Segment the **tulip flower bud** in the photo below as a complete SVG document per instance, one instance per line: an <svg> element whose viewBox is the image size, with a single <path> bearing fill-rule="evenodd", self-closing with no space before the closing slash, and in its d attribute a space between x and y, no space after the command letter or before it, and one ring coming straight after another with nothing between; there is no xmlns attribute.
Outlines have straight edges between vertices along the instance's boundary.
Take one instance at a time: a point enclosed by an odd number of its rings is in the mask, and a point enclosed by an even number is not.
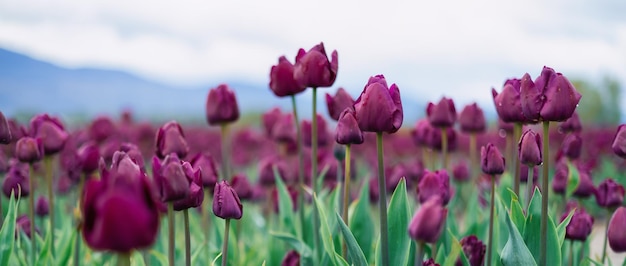
<svg viewBox="0 0 626 266"><path fill-rule="evenodd" d="M370 78L362 93L356 101L354 106L356 114L356 118L360 129L365 132L381 132L394 133L400 129L403 119L403 112L399 89L394 83L389 88L383 75L378 75Z"/></svg>
<svg viewBox="0 0 626 266"><path fill-rule="evenodd" d="M623 186L621 184L617 183L611 178L607 178L599 184L595 194L596 201L599 206L606 208L614 208L619 207L623 203L625 191Z"/></svg>
<svg viewBox="0 0 626 266"><path fill-rule="evenodd" d="M564 194L566 191L566 189L568 181L569 170L566 164L557 164L553 180L552 181L552 188L555 193L560 194Z"/></svg>
<svg viewBox="0 0 626 266"><path fill-rule="evenodd" d="M3 181L2 188L4 194L8 199L11 195L11 192L13 192L16 198L20 198L29 196L30 192L29 182L30 182L29 172L29 168L28 164L22 163L14 160L10 162L10 168Z"/></svg>
<svg viewBox="0 0 626 266"><path fill-rule="evenodd" d="M234 175L231 181L232 185L232 187L240 198L242 200L244 200L251 199L253 195L253 189L251 184L246 176L242 174L238 174Z"/></svg>
<svg viewBox="0 0 626 266"><path fill-rule="evenodd" d="M157 132L156 141L156 153L159 158L163 158L172 153L174 153L180 158L185 158L189 150L185 136L181 127L176 121L170 121L162 126Z"/></svg>
<svg viewBox="0 0 626 266"><path fill-rule="evenodd" d="M15 151L15 155L21 162L28 163L32 163L37 162L42 160L44 155L44 148L42 140L39 138L35 139L30 137L24 137L17 141Z"/></svg>
<svg viewBox="0 0 626 266"><path fill-rule="evenodd" d="M569 134L562 143L561 148L562 151L565 156L572 160L577 159L580 157L582 148L582 139L579 135L574 133L575 134Z"/></svg>
<svg viewBox="0 0 626 266"><path fill-rule="evenodd" d="M574 87L568 79L560 73L556 73L552 68L544 67L541 74L533 83L528 74L525 74L521 82L521 96L522 110L526 118L534 122L543 121L564 121L570 118L575 110L582 96Z"/></svg>
<svg viewBox="0 0 626 266"><path fill-rule="evenodd" d="M267 137L271 137L273 128L281 117L282 117L282 113L280 108L276 107L270 110L262 115L262 123L264 131Z"/></svg>
<svg viewBox="0 0 626 266"><path fill-rule="evenodd" d="M468 164L464 161L459 161L453 168L453 177L456 181L463 182L468 181L470 177L470 173Z"/></svg>
<svg viewBox="0 0 626 266"><path fill-rule="evenodd" d="M11 143L12 139L12 134L8 123L3 113L0 110L0 144L7 144Z"/></svg>
<svg viewBox="0 0 626 266"><path fill-rule="evenodd" d="M204 198L204 192L202 188L201 171L200 169L194 170L188 162L184 162L182 165L183 170L189 184L188 191L189 189L188 195L184 198L174 201L173 205L174 211L179 211L200 206Z"/></svg>
<svg viewBox="0 0 626 266"><path fill-rule="evenodd" d="M60 120L54 117L51 117L46 114L36 116L30 121L30 125L31 129L30 136L37 138L41 138L43 143L44 149L46 155L55 154L63 149L65 143L69 136L65 131L63 126Z"/></svg>
<svg viewBox="0 0 626 266"><path fill-rule="evenodd" d="M419 202L422 204L434 197L438 197L441 201L441 203L444 207L449 201L451 196L450 191L449 177L446 170L439 170L434 172L426 172L422 177L418 185L417 191Z"/></svg>
<svg viewBox="0 0 626 266"><path fill-rule="evenodd" d="M356 115L355 111L347 107L341 114L338 120L336 131L336 142L343 145L356 144L360 144L364 142L363 133L359 127L358 123L356 119Z"/></svg>
<svg viewBox="0 0 626 266"><path fill-rule="evenodd" d="M626 159L626 124L623 124L618 127L612 146L613 152L620 157Z"/></svg>
<svg viewBox="0 0 626 266"><path fill-rule="evenodd" d="M459 116L459 123L461 127L461 131L468 133L483 133L486 129L486 122L484 114L482 109L475 103L465 106L461 112Z"/></svg>
<svg viewBox="0 0 626 266"><path fill-rule="evenodd" d="M126 142L127 143L122 143L119 148L119 151L126 153L130 158L133 162L137 164L141 170L145 172L145 164L143 155L140 149L135 144Z"/></svg>
<svg viewBox="0 0 626 266"><path fill-rule="evenodd" d="M420 119L422 120L418 120L414 128L411 133L412 136L414 141L417 145L422 147L427 146L429 146L430 141L431 131L435 130L430 124L427 119Z"/></svg>
<svg viewBox="0 0 626 266"><path fill-rule="evenodd" d="M259 177L258 179L260 184L264 186L273 186L275 183L274 167L275 167L279 175L282 179L288 183L292 181L288 179L292 176L288 172L288 168L285 162L276 157L263 158L259 163Z"/></svg>
<svg viewBox="0 0 626 266"><path fill-rule="evenodd" d="M285 56L281 56L278 60L278 64L273 66L270 71L270 81L269 86L275 95L279 97L289 96L297 94L305 90L306 86L299 84L294 78L294 66Z"/></svg>
<svg viewBox="0 0 626 266"><path fill-rule="evenodd" d="M353 109L354 101L350 95L343 88L339 88L334 96L327 93L326 96L326 101L328 109L329 115L333 120L338 121L343 111L347 108Z"/></svg>
<svg viewBox="0 0 626 266"><path fill-rule="evenodd" d="M498 175L503 173L505 168L505 160L504 158L496 146L491 143L489 143L481 148L481 168L484 173L490 175Z"/></svg>
<svg viewBox="0 0 626 266"><path fill-rule="evenodd" d="M596 188L595 190L594 184L592 180L590 171L579 166L577 167L579 174L579 181L577 189L574 191L573 195L580 198L586 198L591 196L595 194Z"/></svg>
<svg viewBox="0 0 626 266"><path fill-rule="evenodd" d="M241 219L243 212L243 207L237 194L228 184L226 181L222 181L217 183L214 190L213 207L213 213L217 216L223 219Z"/></svg>
<svg viewBox="0 0 626 266"><path fill-rule="evenodd" d="M213 158L210 154L198 153L189 161L195 170L201 170L201 178L204 189L210 189L214 188L214 187L217 182L218 177L218 173L215 162Z"/></svg>
<svg viewBox="0 0 626 266"><path fill-rule="evenodd" d="M580 119L576 111L575 111L570 118L563 122L559 124L558 128L560 132L565 133L570 133L572 132L577 133L581 131L582 127Z"/></svg>
<svg viewBox="0 0 626 266"><path fill-rule="evenodd" d="M456 121L457 117L456 111L453 100L445 97L443 97L436 105L431 102L428 105L426 111L428 119L432 126L437 128L452 127Z"/></svg>
<svg viewBox="0 0 626 266"><path fill-rule="evenodd" d="M498 113L499 119L506 123L513 123L518 122L522 123L527 121L522 111L520 96L520 88L521 84L520 79L510 79L505 82L501 93L499 95L493 87L492 89L492 94L497 113ZM511 127L511 133L512 131L512 125Z"/></svg>
<svg viewBox="0 0 626 266"><path fill-rule="evenodd" d="M20 216L16 219L15 232L17 238L19 231L23 231L26 235L30 239L32 234L31 229L31 221L27 215L23 215L21 216ZM41 235L40 231L36 226L35 228L35 232L39 235Z"/></svg>
<svg viewBox="0 0 626 266"><path fill-rule="evenodd" d="M423 261L422 266L440 266L440 264L436 263L433 258L430 258L430 259Z"/></svg>
<svg viewBox="0 0 626 266"><path fill-rule="evenodd" d="M99 149L95 142L87 142L80 147L77 152L79 163L83 172L84 173L88 174L98 169L99 159L100 161L100 156Z"/></svg>
<svg viewBox="0 0 626 266"><path fill-rule="evenodd" d="M298 252L294 250L292 250L287 253L286 254L281 263L281 266L299 266L300 264L300 256Z"/></svg>
<svg viewBox="0 0 626 266"><path fill-rule="evenodd" d="M48 215L49 213L49 203L47 198L43 196L39 196L36 202L35 209L35 214L40 217L44 217Z"/></svg>
<svg viewBox="0 0 626 266"><path fill-rule="evenodd" d="M330 137L327 129L327 125L325 119L321 115L317 114L317 144L320 146L326 146L330 142L329 139ZM312 121L308 120L302 120L302 127L303 141L306 147L311 147L312 143Z"/></svg>
<svg viewBox="0 0 626 266"><path fill-rule="evenodd" d="M157 157L153 157L152 168L153 170L154 180L160 195L161 202L170 202L182 199L188 196L189 192L189 182L186 177L180 159L173 153L165 157L164 161L160 161Z"/></svg>
<svg viewBox="0 0 626 266"><path fill-rule="evenodd" d="M614 252L626 252L626 230L624 230L624 226L626 223L626 207L619 207L613 214L609 223L607 232L607 236L609 245Z"/></svg>
<svg viewBox="0 0 626 266"><path fill-rule="evenodd" d="M582 207L578 207L575 211L569 223L566 228L566 233L565 238L572 240L585 241L590 234L592 230L594 221L593 217L586 212ZM566 218L569 213L564 213L561 218L561 222Z"/></svg>
<svg viewBox="0 0 626 266"><path fill-rule="evenodd" d="M97 118L93 120L88 129L88 132L91 139L98 143L100 143L104 141L108 138L117 134L117 129L113 121L109 117L103 116Z"/></svg>
<svg viewBox="0 0 626 266"><path fill-rule="evenodd" d="M309 87L329 87L333 85L335 81L338 69L338 55L336 50L332 52L330 62L327 56L323 43L316 45L307 52L302 49L299 50L293 72L293 77L300 86Z"/></svg>
<svg viewBox="0 0 626 266"><path fill-rule="evenodd" d="M220 84L219 86L210 90L208 96L206 104L206 117L209 125L216 125L235 122L239 117L239 110L235 94L227 84Z"/></svg>
<svg viewBox="0 0 626 266"><path fill-rule="evenodd" d="M442 206L440 197L431 197L429 200L422 204L409 224L408 233L411 238L417 241L422 241L428 243L436 243L444 227L447 214L447 210Z"/></svg>
<svg viewBox="0 0 626 266"><path fill-rule="evenodd" d="M273 126L271 136L274 141L281 142L287 142L287 143L296 141L296 128L294 124L294 118L291 113L287 113L282 115L276 122L277 123Z"/></svg>
<svg viewBox="0 0 626 266"><path fill-rule="evenodd" d="M484 243L474 235L469 235L471 236L467 236L460 240L460 244L462 245L463 251L468 259L470 266L482 266L484 262L485 253L486 251L486 247ZM456 261L456 265L463 265L460 259Z"/></svg>
<svg viewBox="0 0 626 266"><path fill-rule="evenodd" d="M541 165L543 161L542 154L542 140L541 136L530 129L524 132L518 144L519 153L520 161L523 165L534 166Z"/></svg>

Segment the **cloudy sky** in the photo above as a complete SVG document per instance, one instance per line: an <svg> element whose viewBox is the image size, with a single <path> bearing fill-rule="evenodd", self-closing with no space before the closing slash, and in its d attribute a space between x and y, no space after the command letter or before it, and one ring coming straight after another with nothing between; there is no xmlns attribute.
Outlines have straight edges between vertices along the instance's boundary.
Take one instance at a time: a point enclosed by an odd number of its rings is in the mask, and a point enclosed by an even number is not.
<svg viewBox="0 0 626 266"><path fill-rule="evenodd" d="M514 1L387 1L245 1L58 1L0 0L0 46L67 67L99 67L125 70L147 78L173 84L188 85L217 83L223 80L239 79L259 84L267 84L269 69L283 53L293 60L298 48L307 49L323 40L328 51L335 49L339 52L339 73L336 85L345 87L355 96L361 91L369 76L381 73L400 87L403 98L419 101L437 100L443 95L451 97L461 104L477 101L492 110L490 87L499 89L505 79L529 73L535 78L545 64L570 77L598 80L604 75L612 75L626 85L626 2L621 0L607 1Z"/></svg>

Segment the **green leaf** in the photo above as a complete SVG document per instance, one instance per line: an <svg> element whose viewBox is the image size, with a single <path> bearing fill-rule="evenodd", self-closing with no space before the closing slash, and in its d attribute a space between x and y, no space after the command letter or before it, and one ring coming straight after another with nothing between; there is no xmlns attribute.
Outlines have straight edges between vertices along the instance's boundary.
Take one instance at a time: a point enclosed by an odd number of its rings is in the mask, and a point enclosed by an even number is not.
<svg viewBox="0 0 626 266"><path fill-rule="evenodd" d="M562 246L564 242L565 239L566 229L567 226L571 220L575 211L575 209L574 209L572 210L571 210L567 217L560 223L556 229L557 231L557 236L559 241L559 245Z"/></svg>
<svg viewBox="0 0 626 266"><path fill-rule="evenodd" d="M540 258L541 224L541 206L542 196L537 187L530 204L530 206L524 229L523 237L524 241L534 257L536 262L538 262ZM547 241L547 248L546 252L549 254L547 264L550 265L561 265L561 245L558 237L556 228L550 216L548 216Z"/></svg>
<svg viewBox="0 0 626 266"><path fill-rule="evenodd" d="M275 178L276 186L278 191L279 209L280 222L282 223L283 227L287 229L291 234L296 235L296 227L294 221L295 219L293 209L293 203L290 195L284 183L281 178L276 166L273 169Z"/></svg>
<svg viewBox="0 0 626 266"><path fill-rule="evenodd" d="M8 265L11 255L12 255L15 243L15 231L17 211L19 203L19 201L16 202L13 192L11 192L8 211L2 226L0 230L0 243L3 243L0 246L0 265Z"/></svg>
<svg viewBox="0 0 626 266"><path fill-rule="evenodd" d="M143 257L141 253L139 252L133 252L131 259L131 265L134 266L145 266L145 262Z"/></svg>
<svg viewBox="0 0 626 266"><path fill-rule="evenodd" d="M506 218L506 224L509 230L509 238L504 248L501 253L501 260L502 264L506 266L521 265L537 265L533 257L533 256L524 242L518 230L513 224L509 215L507 213Z"/></svg>
<svg viewBox="0 0 626 266"><path fill-rule="evenodd" d="M444 261L443 266L455 266L455 264L460 255L461 255L461 260L463 263L463 265L469 265L467 258L463 252L460 251L462 251L462 247L458 240L455 238L450 230L448 230L448 234L447 234L451 239L451 249Z"/></svg>
<svg viewBox="0 0 626 266"><path fill-rule="evenodd" d="M349 219L350 229L359 245L362 249L366 259L370 260L376 231L374 222L370 213L369 188L369 182L364 181L362 187L358 200L354 202L354 206L352 214Z"/></svg>
<svg viewBox="0 0 626 266"><path fill-rule="evenodd" d="M52 234L48 233L44 242L44 244L37 259L37 265L50 265L54 260L52 256L50 248L52 240L51 239L51 235ZM47 231L50 232L50 230Z"/></svg>
<svg viewBox="0 0 626 266"><path fill-rule="evenodd" d="M301 258L308 258L312 256L312 252L311 248L299 239L292 235L287 233L279 232L270 232L270 235L284 241L290 246L294 249L300 254Z"/></svg>
<svg viewBox="0 0 626 266"><path fill-rule="evenodd" d="M160 264L161 265L169 265L168 259L164 254L152 249L151 251L150 249L150 254L154 256ZM221 252L215 259L212 264L213 265L215 265L215 260L217 260L220 256L221 258Z"/></svg>
<svg viewBox="0 0 626 266"><path fill-rule="evenodd" d="M359 266L368 266L367 261L364 254L362 250L359 246L354 236L350 231L348 227L344 222L341 217L337 212L336 217L341 231L344 237L348 251L348 253L351 259L352 264Z"/></svg>
<svg viewBox="0 0 626 266"><path fill-rule="evenodd" d="M77 230L72 229L71 232L70 237L61 250L62 250L60 254L61 255L57 254L58 258L57 265L68 265L69 261L70 258L73 253L75 242L78 234Z"/></svg>
<svg viewBox="0 0 626 266"><path fill-rule="evenodd" d="M388 211L388 238L392 241L389 241L389 260L390 265L407 265L410 243L411 240L408 234L408 226L411 219L406 189L406 179L402 177L399 183L390 199Z"/></svg>
<svg viewBox="0 0 626 266"><path fill-rule="evenodd" d="M568 198L571 196L578 187L580 179L579 174L577 167L572 164L572 163L568 161L567 165L568 169L568 177L566 189L566 194Z"/></svg>
<svg viewBox="0 0 626 266"><path fill-rule="evenodd" d="M319 228L322 240L323 246L326 252L327 256L329 256L332 260L333 265L337 265L335 254L335 249L331 232L327 222L328 221L327 216L322 204L319 200L315 194L314 199L317 209L319 215L320 223L320 228Z"/></svg>
<svg viewBox="0 0 626 266"><path fill-rule="evenodd" d="M511 201L511 218L513 222L520 232L524 232L525 221L526 219L525 215L520 203L517 199L518 198L513 198Z"/></svg>
<svg viewBox="0 0 626 266"><path fill-rule="evenodd" d="M196 247L194 251L192 252L191 257L191 264L193 265L197 265L197 263L196 262L199 256L206 247L203 247L206 245L203 243L199 243Z"/></svg>
<svg viewBox="0 0 626 266"><path fill-rule="evenodd" d="M218 259L222 257L222 253L220 251L220 253L216 255L216 257L212 260L211 265L214 266L215 266ZM164 265L168 265L166 264L161 264Z"/></svg>

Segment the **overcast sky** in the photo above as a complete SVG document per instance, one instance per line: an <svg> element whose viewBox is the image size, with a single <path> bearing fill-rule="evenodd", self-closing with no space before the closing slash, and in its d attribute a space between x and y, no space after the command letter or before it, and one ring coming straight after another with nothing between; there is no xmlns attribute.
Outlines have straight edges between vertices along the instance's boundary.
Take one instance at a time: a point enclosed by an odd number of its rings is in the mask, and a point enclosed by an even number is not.
<svg viewBox="0 0 626 266"><path fill-rule="evenodd" d="M504 80L511 77L520 77L527 71L535 78L545 64L568 76L599 80L602 75L612 75L626 85L626 1L514 1L395 1L205 1L170 1L157 3L152 1L54 1L0 0L0 46L67 67L99 67L124 70L155 80L184 85L219 83L223 80L240 79L259 84L267 84L270 68L282 54L293 60L298 48L308 49L320 41L324 42L328 52L337 49L339 56L339 72L336 85L346 87L355 98L371 75L384 74L390 83L397 83L404 98L420 101L436 101L443 95L454 98L460 105L478 100L486 109L493 109L490 90L493 86L499 91Z"/></svg>

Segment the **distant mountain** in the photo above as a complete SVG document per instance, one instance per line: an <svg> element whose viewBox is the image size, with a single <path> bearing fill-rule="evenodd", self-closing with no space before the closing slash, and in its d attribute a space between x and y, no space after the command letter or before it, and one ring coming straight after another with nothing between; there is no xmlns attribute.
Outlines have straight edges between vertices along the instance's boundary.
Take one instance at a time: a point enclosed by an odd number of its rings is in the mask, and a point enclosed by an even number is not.
<svg viewBox="0 0 626 266"><path fill-rule="evenodd" d="M78 120L87 119L100 114L117 114L126 109L130 109L139 118L155 120L174 119L192 121L204 121L205 103L209 89L222 82L228 83L235 91L242 114L263 112L274 106L280 106L286 111L291 110L291 101L287 98L276 98L265 84L257 84L240 80L230 81L226 80L204 85L189 87L169 85L145 79L122 71L91 68L72 69L59 66L0 48L0 110L8 116L19 116L28 120L33 113L47 112ZM423 115L424 103L411 102L403 98L405 126L413 126L413 121ZM311 114L311 94L309 90L297 97L299 110L301 117L308 118ZM324 97L325 92L333 93L336 89L320 90L318 97L318 112L327 115Z"/></svg>

